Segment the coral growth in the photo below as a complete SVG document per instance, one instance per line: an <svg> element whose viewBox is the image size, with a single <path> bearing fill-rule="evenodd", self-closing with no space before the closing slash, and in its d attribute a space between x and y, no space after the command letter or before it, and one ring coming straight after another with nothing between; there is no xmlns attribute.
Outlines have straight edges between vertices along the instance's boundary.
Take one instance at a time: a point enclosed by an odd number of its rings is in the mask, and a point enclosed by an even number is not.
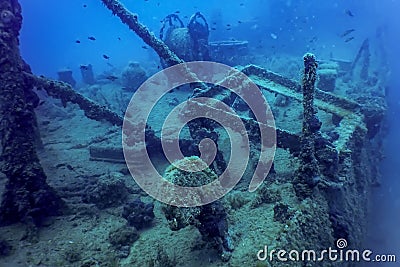
<svg viewBox="0 0 400 267"><path fill-rule="evenodd" d="M263 204L263 203L268 204L272 204L277 202L281 200L282 198L280 192L276 190L270 189L267 184L263 184L257 191L257 195L255 199L253 201L251 205L254 208L256 208Z"/></svg>
<svg viewBox="0 0 400 267"><path fill-rule="evenodd" d="M178 230L190 225L194 225L199 231L204 239L212 244L219 252L222 260L228 261L234 248L228 232L228 224L226 211L221 201L218 200L208 205L187 208L165 205L163 207L163 211L170 224L171 230ZM206 164L200 158L192 156L178 161L168 167L163 178L177 185L190 187L199 186L209 183L217 178L216 174L209 169ZM200 197L198 196L188 196L191 197ZM192 172L186 171L191 169Z"/></svg>
<svg viewBox="0 0 400 267"><path fill-rule="evenodd" d="M113 230L109 233L108 239L110 243L111 244L117 249L119 258L123 258L129 256L130 250L130 246L139 238L139 234L135 228L134 227L130 227L126 225Z"/></svg>
<svg viewBox="0 0 400 267"><path fill-rule="evenodd" d="M96 204L97 208L103 209L117 206L122 204L126 201L128 194L128 190L123 180L115 175L111 174L99 178L96 184L90 185L85 189L85 193L82 197L83 202Z"/></svg>
<svg viewBox="0 0 400 267"><path fill-rule="evenodd" d="M155 216L153 211L154 207L154 203L146 203L142 202L138 197L137 199L124 205L123 207L122 218L123 216L127 220L129 225L134 227L139 230L146 227L150 226L150 225L153 220Z"/></svg>

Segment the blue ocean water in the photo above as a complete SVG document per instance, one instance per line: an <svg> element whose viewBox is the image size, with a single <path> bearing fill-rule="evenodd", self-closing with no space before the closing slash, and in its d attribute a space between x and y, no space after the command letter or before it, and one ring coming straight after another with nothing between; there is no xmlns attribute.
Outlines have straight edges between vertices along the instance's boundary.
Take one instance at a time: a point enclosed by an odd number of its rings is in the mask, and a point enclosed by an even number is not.
<svg viewBox="0 0 400 267"><path fill-rule="evenodd" d="M387 46L395 45L397 26L394 13L398 6L398 1L386 1L371 0L367 2L359 1L327 1L323 3L319 1L266 1L262 0L248 1L212 1L127 1L122 1L133 13L138 13L140 21L158 36L162 19L167 15L176 11L185 23L195 11L201 11L208 20L211 28L214 22L218 24L210 34L210 41L231 39L247 40L255 47L259 46L262 53L269 55L276 53L292 53L298 56L310 51L318 54L319 58L329 57L330 53L337 58L352 59L364 38L375 35L377 27L387 27ZM117 66L126 64L126 59L146 60L151 52L143 49L143 42L105 8L100 1L58 1L42 0L34 1L22 0L24 19L24 26L21 33L21 51L35 72L53 77L57 69L65 67L76 69L79 64L92 63L99 71L108 68L101 54L109 54L111 63ZM341 35L348 29L356 29L352 35L355 39L346 43ZM90 35L96 37L96 41L87 40ZM80 45L74 42L80 40ZM351 12L352 16L345 12Z"/></svg>
<svg viewBox="0 0 400 267"><path fill-rule="evenodd" d="M400 69L398 44L400 43L400 25L397 18L400 7L400 1L394 0L310 1L281 0L185 1L139 0L120 0L127 8L138 15L139 20L158 36L161 26L161 20L168 14L177 14L186 24L193 13L199 11L206 17L210 27L210 41L237 40L248 41L249 51L258 57L249 58L247 64L260 63L260 56L268 63L271 59L283 60L284 56L298 58L301 64L303 54L310 52L316 55L317 59L326 60L334 58L352 62L364 39L369 38L374 45L378 46L384 58L379 58L385 63L381 66L387 73L385 83L388 107L386 122L387 134L383 140L383 153L385 158L381 163L381 186L375 189L371 198L371 209L369 221L369 231L364 241L365 247L369 247L382 253L400 251L400 231L397 226L400 222L400 152L400 120L400 82L399 77ZM160 63L157 54L104 6L100 0L74 0L70 1L38 0L20 0L23 12L23 25L20 36L20 46L22 57L31 67L34 74L57 79L57 71L61 69L71 69L78 84L82 82L79 74L81 64L91 64L97 74L123 68L131 61L137 61L153 73L160 69Z"/></svg>

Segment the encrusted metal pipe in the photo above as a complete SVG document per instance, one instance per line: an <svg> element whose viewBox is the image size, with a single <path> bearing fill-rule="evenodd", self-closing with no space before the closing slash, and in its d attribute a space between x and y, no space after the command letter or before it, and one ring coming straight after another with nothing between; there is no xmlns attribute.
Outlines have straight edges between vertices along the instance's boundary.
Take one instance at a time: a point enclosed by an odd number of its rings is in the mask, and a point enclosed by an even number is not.
<svg viewBox="0 0 400 267"><path fill-rule="evenodd" d="M312 54L308 53L303 56L304 62L304 73L302 82L303 100L303 124L301 142L301 147L300 158L302 163L299 169L296 173L293 181L293 185L297 196L301 199L311 196L314 187L318 184L321 179L317 160L315 154L315 138L321 127L321 123L315 115L316 113L314 106L315 83L317 78L317 72L316 72L318 65L315 56Z"/></svg>

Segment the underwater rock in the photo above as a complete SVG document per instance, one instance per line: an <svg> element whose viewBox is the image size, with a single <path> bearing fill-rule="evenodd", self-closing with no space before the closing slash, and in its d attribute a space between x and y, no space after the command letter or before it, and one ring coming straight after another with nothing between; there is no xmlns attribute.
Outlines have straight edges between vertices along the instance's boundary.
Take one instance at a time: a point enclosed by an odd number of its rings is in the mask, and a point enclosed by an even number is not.
<svg viewBox="0 0 400 267"><path fill-rule="evenodd" d="M270 189L266 184L262 184L258 189L257 191L257 195L256 197L251 204L251 207L254 208L258 207L264 203L269 204L275 203L281 201L282 198L280 192L276 190Z"/></svg>
<svg viewBox="0 0 400 267"><path fill-rule="evenodd" d="M118 249L119 249L123 248L127 246L129 247L130 246L139 238L139 234L135 228L124 225L118 228L111 231L110 232L108 237L109 243ZM129 252L128 250L128 255L125 256L129 256Z"/></svg>
<svg viewBox="0 0 400 267"><path fill-rule="evenodd" d="M62 69L64 70L60 70L57 72L58 76L58 80L64 82L68 83L69 84L73 87L77 84L76 83L75 79L74 79L72 74L72 70L68 69Z"/></svg>
<svg viewBox="0 0 400 267"><path fill-rule="evenodd" d="M103 209L111 207L115 207L125 203L128 195L128 189L125 184L123 180L116 175L110 174L100 177L99 180L94 185L90 185L85 189L85 193L82 197L82 201L85 203L92 203L96 205L99 209Z"/></svg>
<svg viewBox="0 0 400 267"><path fill-rule="evenodd" d="M83 82L87 84L92 85L96 82L94 77L92 65L90 64L86 65L81 65L80 68L82 79Z"/></svg>
<svg viewBox="0 0 400 267"><path fill-rule="evenodd" d="M194 225L199 231L204 239L212 244L219 251L222 261L228 261L234 248L228 230L228 224L226 211L221 201L218 200L206 205L187 208L168 205L164 205L162 209L170 225L171 230L178 230L190 225ZM178 185L192 187L208 184L218 178L214 172L206 166L208 166L199 158L194 156L182 159L175 162L167 168L163 176L166 180ZM194 170L198 168L203 170L194 172L188 172L181 169L189 169ZM195 198L200 196L195 196L189 195L188 198Z"/></svg>
<svg viewBox="0 0 400 267"><path fill-rule="evenodd" d="M137 90L144 81L148 78L146 73L144 69L140 66L138 62L129 62L128 66L126 67L122 73L121 77L121 81L123 86L127 91L131 91L133 92Z"/></svg>
<svg viewBox="0 0 400 267"><path fill-rule="evenodd" d="M186 157L180 160L175 161L174 163L167 167L164 173L163 178L168 181L174 184L179 186L196 187L208 184L218 179L218 177L207 165L203 160L196 156L192 156L190 157ZM189 195L188 193L187 197L188 201L193 200L199 200L200 196L197 194ZM167 197L169 192L166 192ZM192 171L187 171L185 170L194 170ZM195 171L200 170L202 171Z"/></svg>
<svg viewBox="0 0 400 267"><path fill-rule="evenodd" d="M233 190L227 194L224 198L226 202L231 209L236 210L241 208L249 202L250 202L250 199L245 197L243 193L244 192L236 191Z"/></svg>
<svg viewBox="0 0 400 267"><path fill-rule="evenodd" d="M128 220L128 225L133 226L137 229L139 230L150 226L155 216L153 211L154 209L154 204L152 203L145 203L143 202L138 198L133 201L128 203L123 206L122 217Z"/></svg>

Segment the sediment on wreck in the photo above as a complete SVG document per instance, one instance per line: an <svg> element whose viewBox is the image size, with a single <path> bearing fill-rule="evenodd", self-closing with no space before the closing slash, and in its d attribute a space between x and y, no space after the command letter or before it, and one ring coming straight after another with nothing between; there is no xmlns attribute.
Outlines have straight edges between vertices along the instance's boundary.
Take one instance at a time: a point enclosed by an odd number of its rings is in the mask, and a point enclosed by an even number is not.
<svg viewBox="0 0 400 267"><path fill-rule="evenodd" d="M101 0L106 7L111 10L113 14L119 17L121 21L125 24L134 32L147 44L165 61L168 66L171 66L185 62L181 59L161 40L148 30L146 26L139 22L138 15L132 13L128 10L117 0ZM201 118L189 122L188 124L191 136L195 140L194 144L198 144L201 139L212 136L217 136L214 127L210 125L209 121ZM184 64L183 71L178 74L191 80L198 80L198 82L190 84L194 90L191 98L203 96L212 91L212 87L207 86L204 82L200 81L195 73L194 73ZM217 148L217 165L216 169L219 175L226 167L226 165L224 157L221 151ZM198 134L200 129L207 129L208 132L206 136L202 136ZM197 151L197 146L194 146L194 151Z"/></svg>
<svg viewBox="0 0 400 267"><path fill-rule="evenodd" d="M63 201L51 187L46 182L47 177L41 165L35 149L35 142L34 131L36 120L34 109L38 104L38 99L32 90L32 86L24 79L23 71L30 72L29 68L20 57L18 37L22 21L21 8L17 0L0 0L0 129L2 151L1 156L3 163L1 170L6 176L7 180L0 208L0 224L7 224L21 222L39 224L44 217L60 214L64 205Z"/></svg>

